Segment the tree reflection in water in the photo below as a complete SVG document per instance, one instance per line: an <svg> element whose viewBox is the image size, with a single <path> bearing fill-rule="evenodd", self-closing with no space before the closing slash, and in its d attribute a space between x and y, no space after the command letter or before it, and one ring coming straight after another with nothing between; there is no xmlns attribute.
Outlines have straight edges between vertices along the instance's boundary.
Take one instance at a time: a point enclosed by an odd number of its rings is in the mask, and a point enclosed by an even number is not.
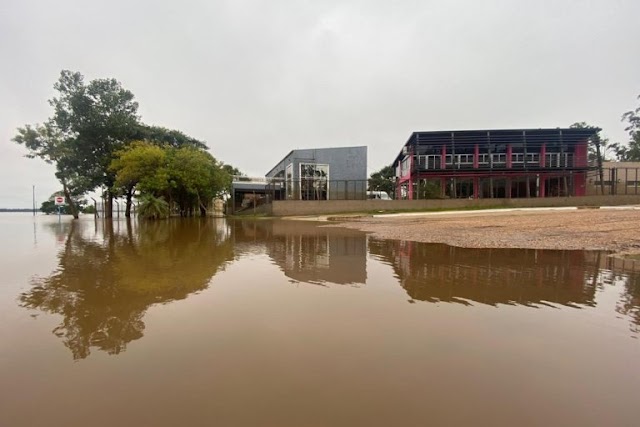
<svg viewBox="0 0 640 427"><path fill-rule="evenodd" d="M60 337L76 359L86 358L93 347L115 355L125 350L128 343L143 336L145 326L142 319L150 305L182 299L207 287L213 275L233 258L233 246L224 229L209 220L175 220L127 224L125 233L114 232L113 223L100 223L102 230L89 237L87 226L92 223L73 222L69 225L64 247L60 252L58 269L48 277L34 279L30 290L19 297L24 307L62 315L62 323L52 331ZM59 224L52 224L51 231L59 232Z"/></svg>
<svg viewBox="0 0 640 427"><path fill-rule="evenodd" d="M630 320L630 330L634 333L634 337L638 337L640 330L640 260L636 257L630 258L610 258L606 261L608 270L604 270L601 274L601 280L607 284L618 285L623 287L620 299L616 304L616 312Z"/></svg>

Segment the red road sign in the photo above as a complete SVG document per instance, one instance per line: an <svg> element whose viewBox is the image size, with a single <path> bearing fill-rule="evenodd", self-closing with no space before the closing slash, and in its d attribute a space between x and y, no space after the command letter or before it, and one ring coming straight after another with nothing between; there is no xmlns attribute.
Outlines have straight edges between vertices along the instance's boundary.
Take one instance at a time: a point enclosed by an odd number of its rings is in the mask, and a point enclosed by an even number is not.
<svg viewBox="0 0 640 427"><path fill-rule="evenodd" d="M64 197L60 196L56 196L55 199L55 204L58 205L64 205Z"/></svg>

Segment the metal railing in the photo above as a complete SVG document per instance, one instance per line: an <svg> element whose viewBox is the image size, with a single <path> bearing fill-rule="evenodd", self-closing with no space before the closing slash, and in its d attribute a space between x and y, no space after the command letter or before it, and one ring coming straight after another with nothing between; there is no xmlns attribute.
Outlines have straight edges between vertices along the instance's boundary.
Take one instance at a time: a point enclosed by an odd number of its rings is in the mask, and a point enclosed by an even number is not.
<svg viewBox="0 0 640 427"><path fill-rule="evenodd" d="M636 195L640 194L640 168L629 168L620 167L616 168L603 168L602 173L602 180L598 168L589 172L587 178L587 194L606 195Z"/></svg>

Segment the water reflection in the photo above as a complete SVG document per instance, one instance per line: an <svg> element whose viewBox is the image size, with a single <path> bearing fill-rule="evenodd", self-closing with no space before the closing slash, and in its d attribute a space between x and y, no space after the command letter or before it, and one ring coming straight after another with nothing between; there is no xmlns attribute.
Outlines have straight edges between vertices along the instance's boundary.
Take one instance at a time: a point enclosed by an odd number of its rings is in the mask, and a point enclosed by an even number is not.
<svg viewBox="0 0 640 427"><path fill-rule="evenodd" d="M620 299L616 304L616 312L630 320L630 329L636 338L640 332L640 260L637 256L631 259L607 258L607 269L601 272L601 280L608 285L620 286L623 290L620 295Z"/></svg>
<svg viewBox="0 0 640 427"><path fill-rule="evenodd" d="M365 233L357 231L330 227L319 227L317 223L301 221L237 221L233 225L236 248L244 247L246 252L255 251L257 244L264 250L288 277L294 281L323 285L327 283L358 285L365 284L367 279L366 267L367 247L367 238Z"/></svg>
<svg viewBox="0 0 640 427"><path fill-rule="evenodd" d="M115 355L125 350L128 343L142 337L145 325L142 319L149 305L185 298L192 293L206 288L212 276L233 258L232 244L225 232L220 230L210 221L182 221L151 222L138 224L118 223L115 232L112 223L100 223L100 229L93 229L93 223L74 222L63 224L50 224L50 229L64 245L58 256L59 264L58 270L48 277L33 279L33 288L20 296L21 304L25 307L62 315L64 319L54 332L72 352L74 359L86 358L93 347Z"/></svg>
<svg viewBox="0 0 640 427"><path fill-rule="evenodd" d="M505 249L470 249L413 242L371 240L370 245L371 253L378 255L392 265L402 285L412 300L457 303L467 305L478 303L495 306L501 304L535 306L554 304L569 306L593 306L595 302L595 291L601 279L598 275L603 255L597 252Z"/></svg>
<svg viewBox="0 0 640 427"><path fill-rule="evenodd" d="M51 276L33 279L33 287L19 298L24 307L61 315L63 319L54 331L77 359L86 358L94 348L114 355L124 351L129 343L144 335L144 316L150 305L182 299L207 287L214 275L232 261L251 265L253 254L267 255L282 273L293 283L364 285L368 282L367 262L381 262L391 266L397 279L383 285L393 287L399 284L408 294L410 302L455 303L467 306L479 305L540 307L544 306L601 307L603 303L599 293L608 286L620 294L607 310L629 319L633 334L637 336L640 323L640 261L619 261L597 252L499 249L481 250L411 242L369 239L365 233L304 222L278 221L261 221L183 220L142 223L117 222L113 224L100 222L51 223L47 227L59 243L58 268ZM267 286L271 284L255 282L255 286Z"/></svg>

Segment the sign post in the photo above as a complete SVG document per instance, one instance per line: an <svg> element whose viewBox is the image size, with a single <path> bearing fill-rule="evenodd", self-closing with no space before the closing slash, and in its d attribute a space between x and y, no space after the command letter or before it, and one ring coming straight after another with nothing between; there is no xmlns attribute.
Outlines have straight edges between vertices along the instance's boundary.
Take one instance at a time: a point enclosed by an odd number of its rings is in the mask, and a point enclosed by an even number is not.
<svg viewBox="0 0 640 427"><path fill-rule="evenodd" d="M55 199L55 204L57 208L59 217L59 222L61 218L61 208L65 203L65 198L61 196L56 196Z"/></svg>

